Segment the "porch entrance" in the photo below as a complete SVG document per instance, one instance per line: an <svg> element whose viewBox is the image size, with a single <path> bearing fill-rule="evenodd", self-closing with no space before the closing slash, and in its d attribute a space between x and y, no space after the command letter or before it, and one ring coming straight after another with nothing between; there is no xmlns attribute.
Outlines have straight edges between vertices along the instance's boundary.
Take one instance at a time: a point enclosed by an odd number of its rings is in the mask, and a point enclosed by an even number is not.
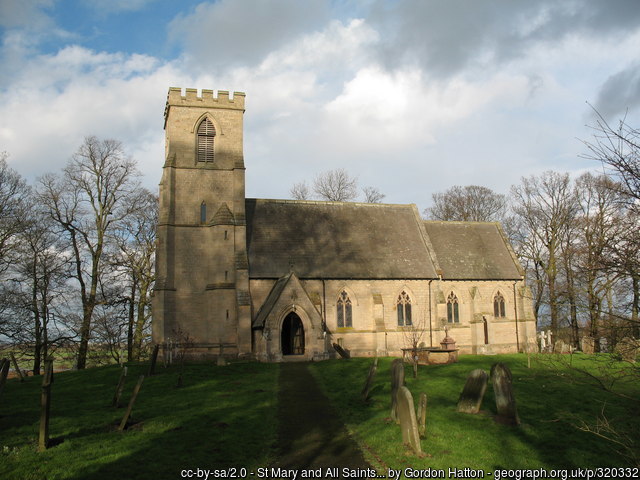
<svg viewBox="0 0 640 480"><path fill-rule="evenodd" d="M291 312L285 317L282 328L281 336L282 354L285 355L304 355L305 345L304 328L300 317L295 312Z"/></svg>

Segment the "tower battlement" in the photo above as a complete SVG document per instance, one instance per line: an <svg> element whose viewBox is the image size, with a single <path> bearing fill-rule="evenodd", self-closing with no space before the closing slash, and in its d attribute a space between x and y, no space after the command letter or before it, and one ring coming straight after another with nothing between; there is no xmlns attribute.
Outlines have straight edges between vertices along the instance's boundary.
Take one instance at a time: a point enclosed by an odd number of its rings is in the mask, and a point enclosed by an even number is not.
<svg viewBox="0 0 640 480"><path fill-rule="evenodd" d="M245 92L233 92L233 97L230 97L230 92L225 90L218 90L216 96L214 90L202 89L198 96L198 89L192 88L186 88L184 94L182 88L178 87L170 87L168 92L164 115L166 121L169 110L171 106L199 107L208 108L219 108L239 110L244 111L245 97Z"/></svg>

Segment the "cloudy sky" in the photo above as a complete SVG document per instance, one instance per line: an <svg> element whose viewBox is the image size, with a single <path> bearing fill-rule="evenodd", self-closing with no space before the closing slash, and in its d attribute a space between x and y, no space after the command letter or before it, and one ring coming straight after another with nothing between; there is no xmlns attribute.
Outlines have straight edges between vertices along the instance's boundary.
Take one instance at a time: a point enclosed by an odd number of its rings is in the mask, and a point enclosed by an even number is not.
<svg viewBox="0 0 640 480"><path fill-rule="evenodd" d="M120 139L139 164L145 186L156 190L164 158L163 110L169 86L246 92L245 135L245 163L247 167L247 196L263 198L288 198L291 185L331 168L344 168L358 177L361 186L374 186L384 192L388 203L416 203L421 210L430 205L431 193L457 185L479 184L505 194L520 178L552 169L577 174L599 166L579 156L587 151L580 140L590 139L594 108L614 124L625 114L630 125L640 126L640 3L636 0L485 0L220 0L216 1L114 0L0 0L0 151L8 151L10 164L30 181L47 172L61 169L86 135Z"/></svg>

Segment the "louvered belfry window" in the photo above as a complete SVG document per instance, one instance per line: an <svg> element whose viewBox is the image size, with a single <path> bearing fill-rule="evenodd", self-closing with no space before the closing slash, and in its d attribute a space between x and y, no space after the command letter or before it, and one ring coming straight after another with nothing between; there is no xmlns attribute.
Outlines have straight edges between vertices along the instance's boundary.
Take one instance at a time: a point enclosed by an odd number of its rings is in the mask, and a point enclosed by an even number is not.
<svg viewBox="0 0 640 480"><path fill-rule="evenodd" d="M199 125L197 133L197 158L198 162L214 162L214 145L215 129L210 120L205 118Z"/></svg>

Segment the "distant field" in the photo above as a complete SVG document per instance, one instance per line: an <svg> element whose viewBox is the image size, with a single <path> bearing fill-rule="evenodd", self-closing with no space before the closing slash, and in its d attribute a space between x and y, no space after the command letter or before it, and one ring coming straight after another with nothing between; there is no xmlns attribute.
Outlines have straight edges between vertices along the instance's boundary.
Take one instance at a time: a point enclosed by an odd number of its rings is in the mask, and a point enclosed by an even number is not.
<svg viewBox="0 0 640 480"><path fill-rule="evenodd" d="M259 468L275 460L278 364L239 363L223 367L202 364L185 366L183 387L177 388L178 367L158 368L158 374L145 380L133 412L134 426L123 434L114 430L125 410L110 407L120 370L117 365L56 374L53 385L50 434L64 441L43 453L36 453L40 396L40 377L29 377L25 383L9 380L0 398L0 479L178 479L182 469ZM372 359L335 360L310 364L310 368L374 466L383 474L387 468L471 468L489 471L500 468L587 468L629 465L629 460L618 453L611 442L576 428L580 420L591 421L605 408L606 414L632 435L632 440L639 441L640 424L634 400L611 396L602 390L579 382L580 376L565 366L549 366L545 360L555 356L534 356L529 370L526 355L464 356L454 365L420 367L418 380L411 377L411 367L406 368L407 385L417 400L420 391L428 393L427 437L421 441L425 458L414 457L402 446L400 428L389 420L391 358L381 358L371 401L365 405L359 396ZM476 367L488 370L494 361L502 361L510 367L522 426L510 427L493 422L495 408L492 390L489 386L480 415L459 414L454 409L468 372ZM138 376L147 372L146 364L131 365L122 403L126 405ZM572 364L596 373L595 358L574 354ZM640 386L637 382L621 388L624 394L638 399Z"/></svg>

